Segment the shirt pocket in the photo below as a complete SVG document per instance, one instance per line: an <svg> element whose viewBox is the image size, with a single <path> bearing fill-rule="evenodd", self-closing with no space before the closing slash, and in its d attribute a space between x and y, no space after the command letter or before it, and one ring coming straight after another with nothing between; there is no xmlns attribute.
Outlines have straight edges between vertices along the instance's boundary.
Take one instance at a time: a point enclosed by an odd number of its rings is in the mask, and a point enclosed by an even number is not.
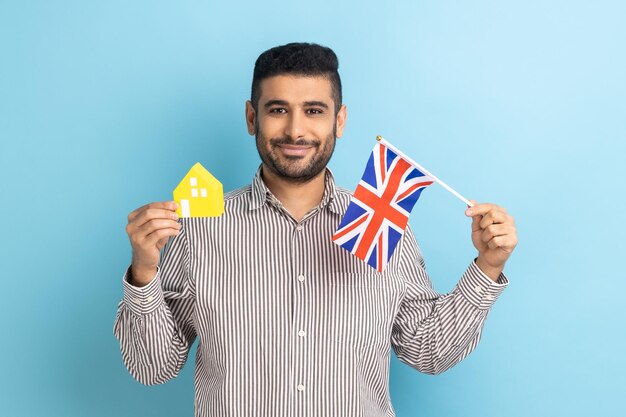
<svg viewBox="0 0 626 417"><path fill-rule="evenodd" d="M329 340L357 347L382 346L389 345L394 318L405 287L401 281L375 274L367 275L351 273L331 273L322 293L325 316L322 321L322 330L325 337Z"/></svg>

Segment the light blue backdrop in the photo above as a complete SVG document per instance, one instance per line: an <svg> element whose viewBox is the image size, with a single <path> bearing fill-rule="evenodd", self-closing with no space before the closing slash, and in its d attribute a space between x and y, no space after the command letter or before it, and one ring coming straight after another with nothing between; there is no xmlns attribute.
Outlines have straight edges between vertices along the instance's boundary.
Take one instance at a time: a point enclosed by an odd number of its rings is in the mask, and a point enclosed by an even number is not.
<svg viewBox="0 0 626 417"><path fill-rule="evenodd" d="M168 199L179 178L199 160L231 190L249 182L260 160L244 124L244 101L248 98L254 59L266 48L292 41L315 41L332 47L339 56L349 123L330 164L340 184L354 189L377 134L381 134L469 198L501 204L516 217L520 242L505 271L512 282L489 315L480 346L463 362L440 377L422 375L392 358L391 394L398 416L610 416L622 413L626 379L625 276L623 266L626 111L626 3L619 1L488 1L334 2L215 2L187 1L2 1L0 8L0 170L2 214L1 271L0 416L192 416L194 351L180 377L162 386L145 387L134 381L124 367L112 329L118 302L122 294L121 276L130 259L130 247L124 229L128 212L147 202ZM439 186L426 189L411 219L437 290L449 292L474 255L463 204Z"/></svg>

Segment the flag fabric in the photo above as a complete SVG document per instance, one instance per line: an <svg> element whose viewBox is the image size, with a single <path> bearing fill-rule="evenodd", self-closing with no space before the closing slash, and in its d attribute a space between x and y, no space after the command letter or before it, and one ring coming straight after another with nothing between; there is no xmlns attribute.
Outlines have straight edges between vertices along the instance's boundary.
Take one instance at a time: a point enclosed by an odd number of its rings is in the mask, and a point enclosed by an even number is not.
<svg viewBox="0 0 626 417"><path fill-rule="evenodd" d="M350 252L381 273L389 261L407 225L409 216L423 189L434 182L433 178L423 173L405 158L387 147L378 141L368 160L365 170L339 226L332 238L334 242Z"/></svg>

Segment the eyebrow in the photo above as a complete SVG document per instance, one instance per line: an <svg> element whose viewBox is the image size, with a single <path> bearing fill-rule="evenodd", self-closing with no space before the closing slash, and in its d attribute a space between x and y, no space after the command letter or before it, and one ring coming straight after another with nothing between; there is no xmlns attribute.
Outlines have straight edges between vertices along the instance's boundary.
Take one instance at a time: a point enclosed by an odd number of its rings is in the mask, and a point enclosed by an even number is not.
<svg viewBox="0 0 626 417"><path fill-rule="evenodd" d="M315 106L321 107L327 109L328 109L328 105L325 103L321 101L306 101L305 100L304 105L308 107Z"/></svg>
<svg viewBox="0 0 626 417"><path fill-rule="evenodd" d="M275 100L270 100L264 104L264 108L268 108L275 105L287 106L289 104L287 101L283 100L273 99ZM327 104L321 101L305 101L304 104L305 107L317 106L321 107L328 110L329 106Z"/></svg>

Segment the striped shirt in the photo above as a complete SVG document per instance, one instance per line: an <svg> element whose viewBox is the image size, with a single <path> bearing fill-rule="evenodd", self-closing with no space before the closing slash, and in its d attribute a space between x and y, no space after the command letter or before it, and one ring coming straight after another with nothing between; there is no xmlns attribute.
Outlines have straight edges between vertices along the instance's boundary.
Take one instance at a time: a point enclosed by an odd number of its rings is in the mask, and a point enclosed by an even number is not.
<svg viewBox="0 0 626 417"><path fill-rule="evenodd" d="M495 283L472 262L452 292L441 296L433 288L413 232L408 227L384 273L379 273L331 241L351 197L350 191L336 187L331 173L327 169L323 200L298 223L264 185L258 170L252 184L225 195L225 213L219 218L183 218L181 232L164 247L155 279L142 288L128 284L130 267L123 278L124 292L114 325L114 333L120 343L123 361L134 378L145 385L160 384L176 377L186 361L191 344L198 338L195 374L195 417L260 416L264 417L335 416L395 416L389 396L390 351L392 347L399 360L428 375L443 372L465 358L477 345L488 311L509 281L502 273Z"/></svg>

